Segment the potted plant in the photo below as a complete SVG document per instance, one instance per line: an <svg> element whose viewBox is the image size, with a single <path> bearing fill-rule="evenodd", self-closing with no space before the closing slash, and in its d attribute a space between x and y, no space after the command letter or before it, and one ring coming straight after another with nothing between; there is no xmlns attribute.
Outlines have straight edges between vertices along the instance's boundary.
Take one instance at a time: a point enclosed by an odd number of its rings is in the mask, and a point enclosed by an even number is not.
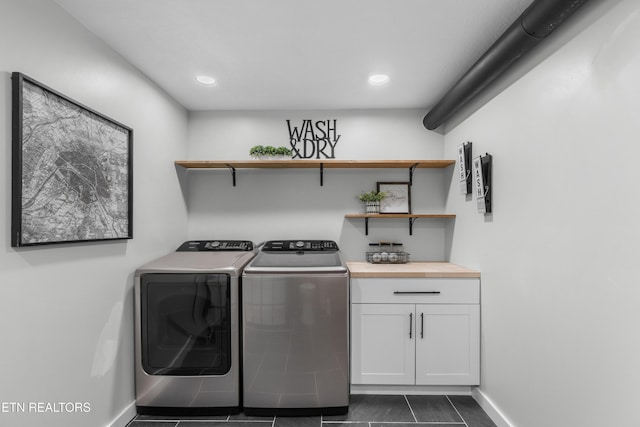
<svg viewBox="0 0 640 427"><path fill-rule="evenodd" d="M359 195L358 198L360 201L364 202L365 206L365 213L370 214L376 214L380 212L380 201L386 197L386 193L373 190L372 191L364 192Z"/></svg>
<svg viewBox="0 0 640 427"><path fill-rule="evenodd" d="M254 158L263 160L278 159L291 159L292 151L286 147L282 146L278 147L257 145L250 149L249 154Z"/></svg>

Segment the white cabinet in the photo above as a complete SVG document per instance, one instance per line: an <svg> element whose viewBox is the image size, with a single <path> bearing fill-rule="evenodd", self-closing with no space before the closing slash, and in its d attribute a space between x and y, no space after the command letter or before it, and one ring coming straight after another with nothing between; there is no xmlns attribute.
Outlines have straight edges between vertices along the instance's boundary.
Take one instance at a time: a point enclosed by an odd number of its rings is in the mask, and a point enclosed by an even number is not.
<svg viewBox="0 0 640 427"><path fill-rule="evenodd" d="M351 360L352 384L403 385L479 385L479 279L371 278L351 278L352 301L351 326L352 355Z"/></svg>
<svg viewBox="0 0 640 427"><path fill-rule="evenodd" d="M425 385L479 385L479 305L447 305L416 305L416 320L422 324L417 327L420 331L415 340L416 346L416 384Z"/></svg>
<svg viewBox="0 0 640 427"><path fill-rule="evenodd" d="M352 384L415 384L415 341L408 336L413 324L414 306L406 304L352 304L352 344L351 348L352 358Z"/></svg>

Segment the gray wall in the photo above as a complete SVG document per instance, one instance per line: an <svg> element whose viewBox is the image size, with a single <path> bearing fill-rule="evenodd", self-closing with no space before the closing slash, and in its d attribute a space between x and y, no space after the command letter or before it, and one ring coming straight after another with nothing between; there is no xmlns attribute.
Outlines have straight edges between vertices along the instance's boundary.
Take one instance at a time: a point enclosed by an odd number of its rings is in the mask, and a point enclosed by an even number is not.
<svg viewBox="0 0 640 427"><path fill-rule="evenodd" d="M472 140L475 155L487 152L493 155L494 167L493 185L494 213L487 218L476 212L475 200L469 201L458 193L457 182L452 181L446 208L458 214L450 247L451 261L482 270L482 383L478 397L492 402L516 427L621 426L632 422L640 395L638 390L640 350L638 337L640 289L634 268L640 253L640 204L638 200L640 112L640 5L636 0L617 1L577 17L575 25L595 21L551 56L445 135L445 157L455 157L457 145Z"/></svg>
<svg viewBox="0 0 640 427"><path fill-rule="evenodd" d="M0 133L4 142L0 180L1 217L0 240L0 328L2 339L0 355L0 403L25 403L27 412L0 412L0 426L87 426L124 425L135 413L133 405L133 272L138 265L170 251L186 237L187 218L186 209L173 164L174 160L186 155L187 112L53 3L45 0L1 0L0 11ZM10 248L11 140L11 77L12 71L19 71L134 129L134 239L129 241L23 249ZM33 402L87 402L91 407L89 413L30 413L28 405Z"/></svg>

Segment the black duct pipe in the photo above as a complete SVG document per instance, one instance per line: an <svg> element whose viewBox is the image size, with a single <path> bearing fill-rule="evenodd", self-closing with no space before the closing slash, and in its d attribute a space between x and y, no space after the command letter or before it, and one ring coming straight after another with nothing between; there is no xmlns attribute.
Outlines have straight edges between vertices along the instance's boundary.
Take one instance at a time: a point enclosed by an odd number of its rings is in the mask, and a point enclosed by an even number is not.
<svg viewBox="0 0 640 427"><path fill-rule="evenodd" d="M424 117L423 124L429 130L435 129L447 120L465 104L539 43L589 0L534 0L532 4L524 11L500 37Z"/></svg>

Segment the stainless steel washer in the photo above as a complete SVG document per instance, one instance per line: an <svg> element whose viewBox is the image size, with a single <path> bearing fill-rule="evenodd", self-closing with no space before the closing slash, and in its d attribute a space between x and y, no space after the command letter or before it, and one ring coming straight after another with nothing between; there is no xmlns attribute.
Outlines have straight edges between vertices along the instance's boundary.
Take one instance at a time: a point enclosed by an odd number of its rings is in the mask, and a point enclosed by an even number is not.
<svg viewBox="0 0 640 427"><path fill-rule="evenodd" d="M298 241L267 241L251 263L244 269L242 286L243 304L243 395L244 413L251 415L316 415L343 414L348 411L349 399L349 276L335 242L314 240Z"/></svg>
<svg viewBox="0 0 640 427"><path fill-rule="evenodd" d="M237 413L240 406L239 285L241 270L255 255L253 244L248 241L189 241L180 246L177 251L140 267L135 274L135 370L136 405L139 414L174 414Z"/></svg>

